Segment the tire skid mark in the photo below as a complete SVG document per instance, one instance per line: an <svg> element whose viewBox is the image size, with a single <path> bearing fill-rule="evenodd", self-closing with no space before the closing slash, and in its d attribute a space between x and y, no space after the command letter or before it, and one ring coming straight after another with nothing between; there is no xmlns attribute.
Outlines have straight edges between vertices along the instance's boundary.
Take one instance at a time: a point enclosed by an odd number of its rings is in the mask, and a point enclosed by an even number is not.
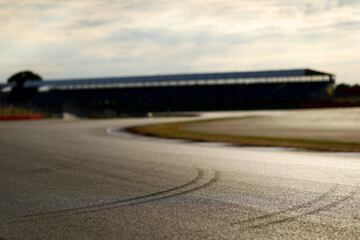
<svg viewBox="0 0 360 240"><path fill-rule="evenodd" d="M299 209L308 207L315 203L316 203L322 200L335 191L338 187L336 186L331 188L323 194L316 198L298 205L293 206L289 208L278 211L271 213L270 213L256 217L255 217L241 221L236 222L232 223L232 225L250 223L256 221L265 219L269 218L292 211L299 210Z"/></svg>
<svg viewBox="0 0 360 240"><path fill-rule="evenodd" d="M220 173L217 171L215 171L213 176L212 176L210 180L196 187L173 193L169 193L173 191L167 191L168 194L161 196L155 196L152 198L140 199L142 200L132 202L127 204L127 206L137 205L151 202L165 199L170 198L181 195L193 192L209 186L218 180ZM110 210L121 206L110 206L104 209L96 209L89 211L78 213L79 214L90 213L97 212L103 210Z"/></svg>
<svg viewBox="0 0 360 240"><path fill-rule="evenodd" d="M52 166L48 167L40 168L25 172L28 174L32 173L35 174L41 174L46 173L63 169L69 168L75 165L81 164L85 160L72 160L74 161L69 161Z"/></svg>
<svg viewBox="0 0 360 240"><path fill-rule="evenodd" d="M8 223L13 223L29 221L40 218L47 218L65 216L72 215L87 214L96 212L100 211L113 209L124 206L129 206L141 204L155 201L173 197L192 192L208 186L218 180L220 173L216 171L201 169L196 167L197 175L191 180L181 185L168 189L144 195L136 197L113 201L97 204L81 207L58 210L26 215L16 218L7 222Z"/></svg>
<svg viewBox="0 0 360 240"><path fill-rule="evenodd" d="M331 202L313 210L306 212L293 216L286 217L281 219L268 222L265 224L260 224L251 226L250 228L258 228L265 227L270 225L293 221L298 219L299 218L318 213L332 208L352 198L355 194L355 192L352 192L335 201Z"/></svg>
<svg viewBox="0 0 360 240"><path fill-rule="evenodd" d="M293 221L299 218L318 213L329 209L335 207L340 204L350 199L354 196L356 192L351 192L342 197L337 200L333 201L329 201L331 197L336 197L332 194L335 193L339 186L334 186L328 190L328 191L316 198L306 202L286 209L256 217L245 220L232 223L231 226L242 224L245 226L241 226L241 229L245 230L265 227L271 225L278 224L290 221Z"/></svg>
<svg viewBox="0 0 360 240"><path fill-rule="evenodd" d="M33 169L31 170L18 172L14 172L10 173L12 175L17 176L21 175L19 176L34 174L45 174L51 172L70 168L74 166L79 165L86 161L86 160L77 159L75 160L71 160L57 164L47 167ZM2 176L0 178L4 178L6 177Z"/></svg>

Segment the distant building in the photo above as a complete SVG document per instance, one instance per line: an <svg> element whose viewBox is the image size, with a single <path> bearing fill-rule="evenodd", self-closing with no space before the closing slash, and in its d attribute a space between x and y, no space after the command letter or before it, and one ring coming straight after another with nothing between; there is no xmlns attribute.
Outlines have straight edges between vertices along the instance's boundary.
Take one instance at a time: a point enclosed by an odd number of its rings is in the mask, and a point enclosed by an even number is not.
<svg viewBox="0 0 360 240"><path fill-rule="evenodd" d="M105 78L57 80L37 82L25 82L24 89L32 93L23 104L54 113L60 113L66 111L73 111L89 115L105 112L114 114L129 113L138 113L158 111L182 111L215 110L256 109L281 108L298 108L303 102L315 101L328 98L336 78L333 74L307 69L292 70L212 73L186 74ZM14 83L1 86L2 91L9 95L14 87Z"/></svg>

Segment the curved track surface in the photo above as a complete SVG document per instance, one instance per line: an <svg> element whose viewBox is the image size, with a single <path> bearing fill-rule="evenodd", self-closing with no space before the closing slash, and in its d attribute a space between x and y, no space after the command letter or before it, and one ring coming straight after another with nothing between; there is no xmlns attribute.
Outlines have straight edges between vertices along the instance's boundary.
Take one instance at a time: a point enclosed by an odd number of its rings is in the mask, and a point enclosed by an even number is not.
<svg viewBox="0 0 360 240"><path fill-rule="evenodd" d="M175 239L297 239L301 238L358 239L360 235L360 201L359 197L360 171L360 154L321 153L269 148L242 148L213 143L197 143L141 137L121 132L121 128L133 125L170 120L166 119L128 119L126 120L17 122L0 124L0 239Z"/></svg>

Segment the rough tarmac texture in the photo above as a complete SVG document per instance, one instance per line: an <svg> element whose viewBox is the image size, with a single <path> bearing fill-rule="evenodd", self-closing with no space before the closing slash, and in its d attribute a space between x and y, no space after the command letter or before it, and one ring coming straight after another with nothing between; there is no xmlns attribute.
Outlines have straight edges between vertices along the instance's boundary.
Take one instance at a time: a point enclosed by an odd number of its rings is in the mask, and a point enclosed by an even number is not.
<svg viewBox="0 0 360 240"><path fill-rule="evenodd" d="M0 123L0 239L218 239L341 239L358 239L360 235L360 201L358 193L360 164L359 154L329 153L316 153L276 149L230 147L219 144L205 144L140 137L116 131L116 128L165 120L135 120L93 121L53 121Z"/></svg>

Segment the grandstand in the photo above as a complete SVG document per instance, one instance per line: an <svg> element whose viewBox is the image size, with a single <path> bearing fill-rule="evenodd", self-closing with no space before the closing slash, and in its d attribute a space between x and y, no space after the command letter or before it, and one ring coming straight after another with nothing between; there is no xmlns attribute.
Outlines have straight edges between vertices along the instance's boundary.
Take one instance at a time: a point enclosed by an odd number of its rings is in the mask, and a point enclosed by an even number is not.
<svg viewBox="0 0 360 240"><path fill-rule="evenodd" d="M175 111L240 109L287 108L298 107L301 102L329 98L329 90L335 82L335 78L333 74L307 69L290 70L245 72L205 73L144 76L138 76L107 78L77 79L26 82L22 88L32 92L31 97L23 104L53 112L61 112L73 109L86 115L109 110L116 114L126 112ZM15 86L15 82L1 86L3 92L11 93Z"/></svg>

